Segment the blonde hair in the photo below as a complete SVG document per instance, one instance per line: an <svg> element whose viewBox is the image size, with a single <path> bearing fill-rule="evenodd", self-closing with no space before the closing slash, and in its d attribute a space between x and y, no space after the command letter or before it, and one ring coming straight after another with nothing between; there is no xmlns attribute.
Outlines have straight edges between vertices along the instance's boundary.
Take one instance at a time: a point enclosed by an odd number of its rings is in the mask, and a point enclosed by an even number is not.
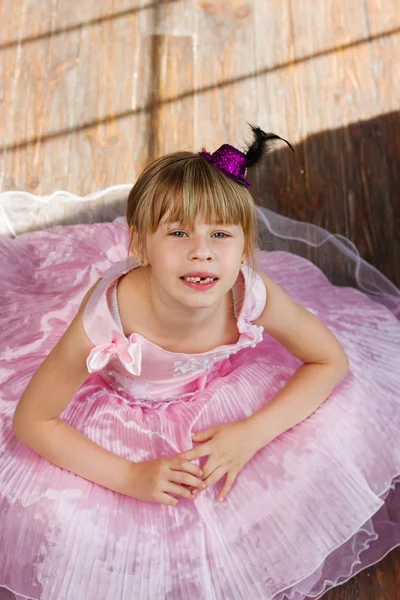
<svg viewBox="0 0 400 600"><path fill-rule="evenodd" d="M155 232L164 216L171 222L180 222L183 228L191 227L199 214L209 223L241 225L245 237L244 252L246 258L255 261L255 253L258 243L255 207L253 198L246 187L232 180L197 154L189 151L181 151L160 157L145 168L130 192L127 201L126 216L130 234L129 250L133 251L134 244L133 239L136 232L137 242L136 251L141 255L145 254L146 234Z"/></svg>

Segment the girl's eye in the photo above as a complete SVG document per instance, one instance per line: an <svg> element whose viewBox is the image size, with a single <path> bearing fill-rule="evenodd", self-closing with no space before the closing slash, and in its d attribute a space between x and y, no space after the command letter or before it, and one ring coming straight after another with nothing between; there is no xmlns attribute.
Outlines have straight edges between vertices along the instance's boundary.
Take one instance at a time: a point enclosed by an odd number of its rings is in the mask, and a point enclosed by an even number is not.
<svg viewBox="0 0 400 600"><path fill-rule="evenodd" d="M170 235L174 237L183 237L187 235L186 232L179 230L175 231L174 231L169 234ZM217 239L223 239L230 236L224 232L215 232L215 233L211 235L216 236L217 236Z"/></svg>
<svg viewBox="0 0 400 600"><path fill-rule="evenodd" d="M218 235L218 237L221 236L220 240L221 239L223 239L222 236L225 237L229 237L229 235L223 232L217 232L214 234L212 235Z"/></svg>
<svg viewBox="0 0 400 600"><path fill-rule="evenodd" d="M176 237L184 237L180 235L179 234L187 235L186 234L186 233L182 231L175 231L170 234L170 235Z"/></svg>

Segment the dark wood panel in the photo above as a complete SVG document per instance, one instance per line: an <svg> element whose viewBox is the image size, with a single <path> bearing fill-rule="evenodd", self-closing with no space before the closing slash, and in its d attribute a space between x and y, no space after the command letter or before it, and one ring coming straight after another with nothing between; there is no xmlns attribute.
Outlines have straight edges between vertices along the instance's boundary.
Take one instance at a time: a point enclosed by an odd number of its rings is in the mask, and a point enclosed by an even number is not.
<svg viewBox="0 0 400 600"><path fill-rule="evenodd" d="M313 135L295 146L296 156L288 148L276 149L254 173L248 176L254 180L252 191L258 202L282 214L304 221L308 221L326 228L333 232L345 235L355 243L362 257L385 273L390 280L400 286L400 265L398 259L400 255L400 111L335 130L330 130Z"/></svg>
<svg viewBox="0 0 400 600"><path fill-rule="evenodd" d="M396 549L377 565L363 571L343 585L333 589L323 595L323 600L400 600L400 549Z"/></svg>

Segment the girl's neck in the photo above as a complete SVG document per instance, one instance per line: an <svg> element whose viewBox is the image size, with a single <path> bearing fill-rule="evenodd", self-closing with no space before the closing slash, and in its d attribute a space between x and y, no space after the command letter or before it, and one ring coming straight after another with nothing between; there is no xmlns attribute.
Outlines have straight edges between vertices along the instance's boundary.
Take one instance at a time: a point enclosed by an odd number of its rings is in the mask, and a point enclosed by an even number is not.
<svg viewBox="0 0 400 600"><path fill-rule="evenodd" d="M145 270L145 269L131 271L132 282L140 294L140 298L144 313L148 314L148 324L151 328L153 335L164 341L179 341L214 328L217 323L218 327L231 325L234 318L232 293L227 294L210 307L198 309L183 306L175 302L157 284Z"/></svg>

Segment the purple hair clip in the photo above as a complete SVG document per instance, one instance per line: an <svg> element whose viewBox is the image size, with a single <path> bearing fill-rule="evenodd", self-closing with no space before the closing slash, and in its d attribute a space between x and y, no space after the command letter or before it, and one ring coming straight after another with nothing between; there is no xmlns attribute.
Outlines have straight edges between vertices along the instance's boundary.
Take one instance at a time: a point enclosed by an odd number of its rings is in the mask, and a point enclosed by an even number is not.
<svg viewBox="0 0 400 600"><path fill-rule="evenodd" d="M255 136L254 140L245 153L228 144L224 144L212 154L208 152L203 148L199 155L233 180L248 187L250 186L250 181L246 180L247 168L252 166L258 162L262 157L266 150L268 142L273 139L279 139L286 142L294 153L294 149L288 141L272 133L266 133L257 126L250 125Z"/></svg>
<svg viewBox="0 0 400 600"><path fill-rule="evenodd" d="M247 173L247 163L245 154L229 144L224 144L212 154L208 153L204 147L199 154L214 166L234 180L249 187L250 183L245 177Z"/></svg>

